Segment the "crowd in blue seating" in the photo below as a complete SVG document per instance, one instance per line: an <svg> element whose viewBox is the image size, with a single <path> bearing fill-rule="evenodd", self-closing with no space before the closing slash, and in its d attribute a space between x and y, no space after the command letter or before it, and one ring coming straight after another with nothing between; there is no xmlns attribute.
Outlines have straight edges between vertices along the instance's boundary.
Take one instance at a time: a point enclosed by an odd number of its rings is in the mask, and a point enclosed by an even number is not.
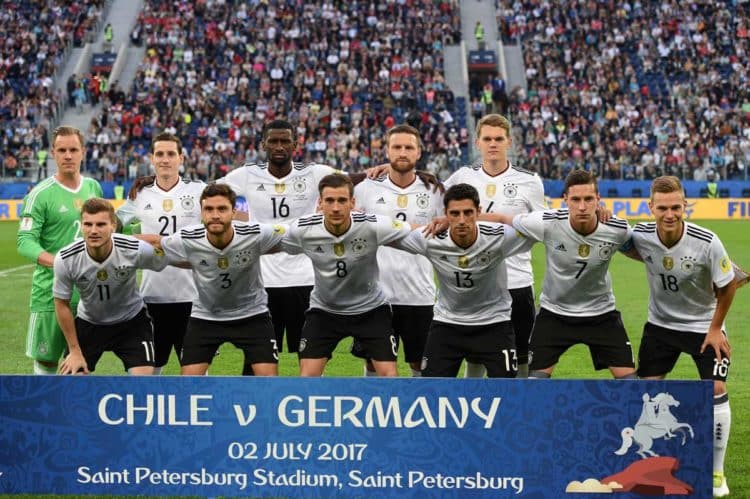
<svg viewBox="0 0 750 499"><path fill-rule="evenodd" d="M142 175L148 168L143 156L155 131L169 130L183 138L188 157L186 174L203 179L217 178L233 167L259 159L259 135L264 122L280 116L298 124L299 160L320 161L352 172L383 161L383 132L395 123L406 122L419 126L435 169L455 167L468 147L466 130L457 129L453 94L444 83L442 45L459 42L460 19L455 0L364 3L360 2L321 0L305 2L216 2L210 8L201 3L148 0L140 16L136 38L146 46L146 55L139 68L130 94L119 102L106 102L103 114L96 118L87 132L92 148L87 164L92 173L105 177Z"/></svg>
<svg viewBox="0 0 750 499"><path fill-rule="evenodd" d="M497 0L497 18L504 43L522 43L528 89L509 89L510 111L517 134L515 138L519 162L549 178L563 178L571 168L581 167L596 171L602 178L649 179L661 174L674 174L689 179L703 180L712 173L723 179L746 179L750 161L750 39L749 35L750 1L682 2L678 0L607 2Z"/></svg>
<svg viewBox="0 0 750 499"><path fill-rule="evenodd" d="M80 44L88 31L100 17L104 0L84 0L73 3L61 0L40 1L22 0L1 0L0 5L0 131L0 165L5 176L23 177L30 165L45 164L48 151L48 130L50 123L61 109L60 104L63 97L55 89L54 77L63 64L66 50L71 44ZM44 174L43 168L39 173Z"/></svg>

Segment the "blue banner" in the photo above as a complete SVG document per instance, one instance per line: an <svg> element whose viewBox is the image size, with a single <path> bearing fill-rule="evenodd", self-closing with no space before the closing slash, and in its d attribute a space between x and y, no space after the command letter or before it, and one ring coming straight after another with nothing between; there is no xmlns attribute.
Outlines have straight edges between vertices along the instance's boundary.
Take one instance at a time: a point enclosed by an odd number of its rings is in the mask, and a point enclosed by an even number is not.
<svg viewBox="0 0 750 499"><path fill-rule="evenodd" d="M712 384L698 381L612 381L432 379L176 377L83 377L1 376L0 383L0 493L304 497L560 497L567 492L618 492L634 497L658 493L709 497L711 492L712 446Z"/></svg>

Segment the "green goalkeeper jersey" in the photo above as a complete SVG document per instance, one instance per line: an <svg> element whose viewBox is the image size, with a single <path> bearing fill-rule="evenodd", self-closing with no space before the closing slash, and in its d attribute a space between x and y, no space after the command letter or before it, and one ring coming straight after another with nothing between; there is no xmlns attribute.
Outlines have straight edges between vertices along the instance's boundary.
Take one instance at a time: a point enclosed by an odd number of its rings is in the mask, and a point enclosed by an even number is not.
<svg viewBox="0 0 750 499"><path fill-rule="evenodd" d="M100 185L96 180L83 177L77 190L70 189L62 185L53 177L49 177L38 184L24 199L22 215L17 236L17 247L19 254L35 262L41 253L46 251L54 255L63 247L80 237L80 211L84 202L91 197L102 197L103 193ZM54 311L54 302L52 293L53 277L53 269L36 264L33 276L29 310L33 312Z"/></svg>

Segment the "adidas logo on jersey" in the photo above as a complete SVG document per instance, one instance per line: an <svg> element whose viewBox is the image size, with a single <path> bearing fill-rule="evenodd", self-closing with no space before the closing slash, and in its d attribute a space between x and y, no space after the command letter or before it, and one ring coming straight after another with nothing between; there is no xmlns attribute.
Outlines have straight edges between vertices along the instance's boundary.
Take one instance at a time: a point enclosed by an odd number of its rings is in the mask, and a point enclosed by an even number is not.
<svg viewBox="0 0 750 499"><path fill-rule="evenodd" d="M315 250L314 251L314 252L319 253L324 253L324 251L321 246L317 246Z"/></svg>
<svg viewBox="0 0 750 499"><path fill-rule="evenodd" d="M441 259L439 260L448 261L448 259L446 255L443 255L439 258Z"/></svg>
<svg viewBox="0 0 750 499"><path fill-rule="evenodd" d="M649 255L645 257L645 261L649 263L653 263L653 260L650 255Z"/></svg>
<svg viewBox="0 0 750 499"><path fill-rule="evenodd" d="M566 252L567 251L563 243L561 243L555 247L555 250Z"/></svg>
<svg viewBox="0 0 750 499"><path fill-rule="evenodd" d="M208 266L208 264L205 259L204 261L203 259L202 259L199 264L201 266Z"/></svg>
<svg viewBox="0 0 750 499"><path fill-rule="evenodd" d="M386 204L386 203L383 197L379 198L376 202L376 204Z"/></svg>
<svg viewBox="0 0 750 499"><path fill-rule="evenodd" d="M85 276L81 276L81 279L80 277L79 282L83 283L88 282L89 282L88 278Z"/></svg>
<svg viewBox="0 0 750 499"><path fill-rule="evenodd" d="M153 209L150 203L148 203L144 208L144 210L151 210Z"/></svg>
<svg viewBox="0 0 750 499"><path fill-rule="evenodd" d="M67 207L65 205L61 205L60 210L59 208L59 213L64 213L68 211L69 211Z"/></svg>
<svg viewBox="0 0 750 499"><path fill-rule="evenodd" d="M265 191L264 185L262 184L260 184L256 190L259 191Z"/></svg>

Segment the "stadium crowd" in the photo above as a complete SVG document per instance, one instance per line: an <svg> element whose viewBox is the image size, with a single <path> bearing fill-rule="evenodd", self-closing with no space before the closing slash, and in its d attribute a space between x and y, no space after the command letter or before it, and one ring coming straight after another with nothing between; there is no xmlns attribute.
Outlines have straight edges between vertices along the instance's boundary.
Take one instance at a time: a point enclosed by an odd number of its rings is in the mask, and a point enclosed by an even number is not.
<svg viewBox="0 0 750 499"><path fill-rule="evenodd" d="M5 175L22 177L31 165L46 165L49 148L48 135L49 124L56 118L61 110L62 95L54 89L56 73L64 64L66 51L72 44L81 45L88 30L95 26L101 16L104 0L84 0L73 4L59 0L40 2L3 0L0 4L0 126L3 131L0 141L0 157ZM40 168L41 179L47 175L46 170Z"/></svg>
<svg viewBox="0 0 750 499"><path fill-rule="evenodd" d="M234 167L258 159L258 145L263 122L281 115L299 124L300 160L321 162L353 172L383 161L383 138L387 128L404 121L419 126L434 168L459 167L461 152L468 149L468 133L457 128L453 114L453 93L444 85L442 45L456 43L460 37L460 20L454 0L364 4L320 0L302 3L283 2L276 4L217 3L210 9L203 4L152 1L146 2L136 32L147 49L129 95L116 102L109 102L87 131L92 156L86 159L89 173L105 178L146 173L147 146L155 130L165 130L183 137L188 157L188 176L205 180L221 177Z"/></svg>
<svg viewBox="0 0 750 499"><path fill-rule="evenodd" d="M749 2L685 2L671 1L599 2L577 2L501 1L497 2L498 27L506 43L522 42L528 90L511 89L509 115L513 116L519 165L538 171L545 178L563 178L572 168L583 167L609 179L651 179L664 173L688 179L704 180L711 169L724 179L746 179L746 168L750 167L750 96L748 82L750 40L748 36Z"/></svg>

